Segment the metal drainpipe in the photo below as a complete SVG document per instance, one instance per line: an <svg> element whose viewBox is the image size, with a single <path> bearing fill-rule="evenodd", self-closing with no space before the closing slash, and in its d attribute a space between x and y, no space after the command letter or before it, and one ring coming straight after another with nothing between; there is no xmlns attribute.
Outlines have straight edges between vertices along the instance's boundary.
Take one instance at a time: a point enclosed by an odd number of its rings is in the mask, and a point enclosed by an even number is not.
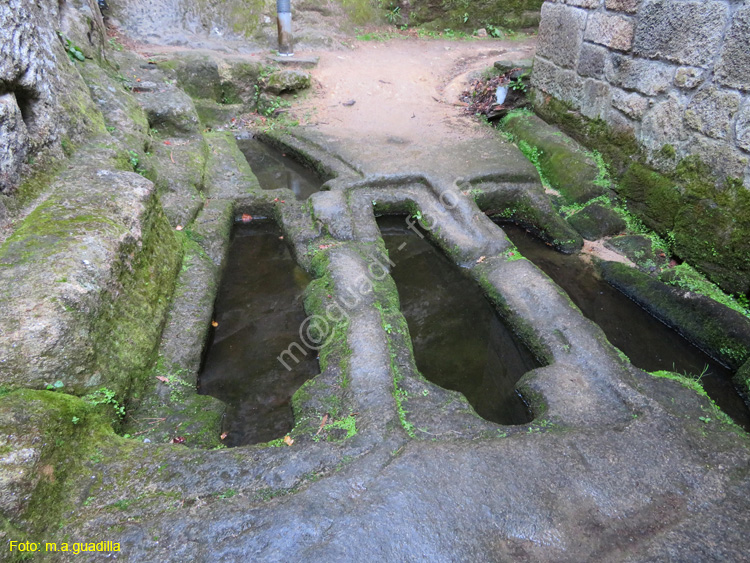
<svg viewBox="0 0 750 563"><path fill-rule="evenodd" d="M291 0L277 0L277 15L278 37L278 51L280 56L293 56L292 37L292 25Z"/></svg>

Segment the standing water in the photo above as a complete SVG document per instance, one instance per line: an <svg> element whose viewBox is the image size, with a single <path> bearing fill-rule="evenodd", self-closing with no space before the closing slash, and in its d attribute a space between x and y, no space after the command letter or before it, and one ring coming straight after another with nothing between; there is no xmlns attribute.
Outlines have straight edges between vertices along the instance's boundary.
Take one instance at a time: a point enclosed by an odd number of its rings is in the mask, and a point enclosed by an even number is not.
<svg viewBox="0 0 750 563"><path fill-rule="evenodd" d="M532 421L531 413L514 386L523 374L540 366L532 355L513 335L503 323L476 283L428 242L408 229L403 217L380 217L378 223L393 266L391 274L397 285L402 311L408 325L418 369L427 379L444 388L461 392L479 415L487 420L503 424L522 424Z"/></svg>
<svg viewBox="0 0 750 563"><path fill-rule="evenodd" d="M676 332L656 319L616 289L597 277L593 267L574 255L566 255L556 251L521 228L511 224L503 223L502 228L521 253L553 279L568 295L585 316L600 326L610 342L626 354L634 366L649 372L667 370L698 378L709 396L739 425L750 431L750 412L731 381L731 372L691 344Z"/></svg>
<svg viewBox="0 0 750 563"><path fill-rule="evenodd" d="M228 447L264 442L284 436L293 426L293 416L290 401L293 394L303 383L318 373L318 364L314 354L307 354L290 372L277 359L279 354L298 338L298 331L305 317L301 296L311 278L296 264L275 223L268 221L258 221L247 225L237 225L234 230L224 277L216 301L214 318L218 325L214 330L200 379L200 392L220 399L228 405L224 428L228 435L224 442Z"/></svg>
<svg viewBox="0 0 750 563"><path fill-rule="evenodd" d="M282 188L287 188L293 191L297 200L305 200L313 193L319 191L323 182L309 169L303 166L293 159L265 144L253 139L241 139L237 141L238 146L245 156L262 189L267 190Z"/></svg>

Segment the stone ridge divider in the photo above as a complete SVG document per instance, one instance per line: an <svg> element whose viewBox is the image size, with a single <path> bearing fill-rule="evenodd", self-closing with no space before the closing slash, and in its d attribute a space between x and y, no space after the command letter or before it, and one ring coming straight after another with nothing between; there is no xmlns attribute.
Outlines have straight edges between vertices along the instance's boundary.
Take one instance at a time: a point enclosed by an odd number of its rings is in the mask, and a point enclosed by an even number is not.
<svg viewBox="0 0 750 563"><path fill-rule="evenodd" d="M402 446L406 437L392 431L398 428L398 418L393 402L389 352L372 293L352 310L349 322L354 336L343 344L334 341L328 348L347 348L345 355L337 351L329 369L303 386L294 399L295 423L293 448L268 444L221 451L200 449L217 446L222 403L212 398L195 394L195 383L213 309L213 304L236 215L248 212L259 213L278 221L304 267L315 270L314 253L327 264L307 292L306 304L324 276L333 295L358 293L353 272L360 273L370 265L362 258L357 244L313 253L309 249L317 243L330 242L314 224L306 203L296 201L290 189L262 191L244 159L239 160L233 137L228 134L207 135L211 148L205 190L216 197L207 200L191 227L185 246L185 258L159 352L159 360L152 375L163 374L169 381L152 380L152 390L134 415L142 421L131 424L126 430L148 436L152 444L110 436L97 443L98 451L102 452L100 480L86 506L79 507L71 524L95 527L111 520L101 511L132 498L132 473L147 471L152 493L142 494L135 502L129 503L122 513L142 517L156 516L171 504L167 499L189 490L197 503L211 502L229 489L254 502L298 490L301 486L339 469L378 445L389 444L392 451ZM338 395L347 412L355 413L358 433L352 439L339 441L313 440L324 412L318 408L322 398ZM191 437L187 444L199 448L167 447L162 443L178 429ZM351 384L346 394L336 387L345 368L342 361L352 366L347 376ZM87 485L87 475L72 475L71 492ZM380 346L373 348L372 339L380 335ZM157 418L166 419L156 424L150 423ZM155 471L168 466L169 472Z"/></svg>
<svg viewBox="0 0 750 563"><path fill-rule="evenodd" d="M327 220L329 233L344 240L353 240L355 232L365 241L378 242L379 232L372 213L352 211L371 198L375 213L421 213L423 225L436 227L429 230L435 242L460 266L470 268L473 275L496 305L501 313L539 358L552 365L536 371L522 381L533 397L543 397L536 401L536 412L543 412L549 407L551 416L563 424L599 424L629 421L634 411L644 408L644 399L627 384L637 372L608 342L599 328L584 317L561 290L529 261L510 261L506 267L497 266L498 256L513 248L501 232L477 207L470 197L461 197L456 187L438 178L428 178L420 174L386 174L351 180L339 179L334 191L315 194L310 198L316 218ZM551 225L566 236L569 249L575 249L582 239L558 217L539 226L540 230ZM449 191L455 196L456 207L447 213L439 198L445 199ZM466 183L495 187L483 201L492 201L492 194L500 190L499 186L469 178ZM294 147L303 152L306 148L298 136L286 136L283 141L294 143ZM548 202L536 208L545 219L555 215ZM501 277L498 272L516 270L525 284L519 284L510 276ZM527 302L535 302L538 312L529 308ZM490 258L482 264L476 262L483 256ZM340 212L345 202L350 213ZM527 286L535 289L519 294ZM544 196L537 194L537 200L545 200ZM576 376L561 377L563 373ZM347 195L337 194L342 189Z"/></svg>
<svg viewBox="0 0 750 563"><path fill-rule="evenodd" d="M67 480L65 532L88 535L109 533L122 541L132 558L174 559L174 546L191 559L207 553L228 555L241 540L244 553L291 540L278 532L282 527L296 541L284 549L302 550L336 532L335 517L376 504L354 502L370 488L396 487L411 495L389 472L390 464L414 463L415 455L450 454L443 463L469 455L463 443L480 453L497 447L491 461L496 467L504 454L513 460L529 447L533 459L555 451L567 433L543 431L545 422L566 431L591 429L623 437L644 427L635 425L636 415L651 414L656 424L675 417L661 402L637 388L661 389L654 379L631 367L606 340L600 330L583 318L558 287L528 261L511 259L512 244L469 197L462 197L446 219L430 231L435 241L485 289L515 330L549 365L526 374L521 386L534 406L536 422L518 427L498 426L481 420L458 394L439 389L418 375L393 280L373 267L375 257L387 269L385 251L375 220L375 213L421 213L423 221L431 222L447 213L439 198L448 189L458 196L458 189L439 179L413 175L374 178L372 186L352 175L349 189L341 178L335 191L315 193L308 202L296 202L290 190L260 191L237 166L229 135L214 144L226 182L217 192L225 199L209 199L191 227L199 236L193 241L217 269L204 258L196 276L218 276L233 219L240 213L261 214L278 220L301 265L316 275L305 294L307 314L324 316L331 303L360 295L344 321L332 323L331 334L319 351L321 372L294 395L294 445L270 444L216 451L142 443L108 434L96 442L96 458ZM315 440L322 416L334 407L356 421L356 435L339 441ZM681 401L697 404L698 398L669 383ZM194 541L199 534L224 539L213 546ZM396 334L387 334L385 321L397 328ZM570 455L570 445L562 444L564 457ZM366 455L354 472L347 469ZM506 534L519 533L514 524ZM83 489L89 497L81 503Z"/></svg>
<svg viewBox="0 0 750 563"><path fill-rule="evenodd" d="M439 189L418 184L408 186L365 190L359 201L373 198L376 210L387 209L389 213L421 212L421 223L426 226L431 237L457 265L469 269L471 276L488 294L500 313L524 342L547 367L535 370L523 378L519 387L533 391L528 394L536 417L545 412L545 417L563 425L609 424L626 422L632 418L634 404L643 409L643 398L626 384L633 377L633 369L608 342L601 329L583 316L562 291L550 279L527 260L508 259L514 248L501 231L480 212L469 198L463 198L459 213L446 212L438 200Z"/></svg>
<svg viewBox="0 0 750 563"><path fill-rule="evenodd" d="M496 426L480 419L458 393L443 390L424 380L416 370L408 339L395 346L384 330L381 315L375 304L384 299L381 288L379 299L367 292L362 300L349 314L345 345L346 364L330 364L327 371L305 385L295 397L295 445L293 450L255 447L227 452L205 452L181 453L183 449L158 453L152 445L136 446L151 464L163 455L179 477L164 481L155 477L162 492L174 490L176 478L182 488L188 466L208 468L220 463L226 478L214 478L214 484L195 482L198 496L234 486L248 496L285 474L279 490L294 489L307 480L311 465L316 467L319 475L325 474L339 459L358 457L385 439L399 445L405 438L398 428L392 360L395 353L406 376L400 386L409 390L426 389L441 416L430 419L434 427L419 423L416 435L428 439L438 436L467 438L492 436ZM210 142L215 163L206 168L220 171L205 177L221 184L217 189L207 184L206 191L223 197L208 200L193 224L197 244L187 246L186 258L199 266L186 269L193 277L181 273L175 302L159 353L190 374L186 380L192 383L199 361L194 348L204 338L215 290L234 217L244 212L264 214L279 221L301 264L311 270L322 261L327 266L317 272L331 278L328 293L336 298L360 291L358 283L371 277L366 272L372 257L382 246L373 213L363 212L362 199L375 199L375 209L390 207L392 211L421 209L426 219L442 212L436 194L443 193L426 179L413 184L413 177L354 180L355 188L313 194L309 203L295 202L289 190L260 191L242 162L237 159L230 135L216 134ZM444 232L450 231L454 236L442 235L439 240L445 246L462 244L463 262L472 263L483 253L500 253L512 247L468 198L464 198ZM346 411L356 413L358 436L341 444L313 444L310 438L323 413L318 408L321 397L338 392L334 386L345 370L350 382L341 399ZM240 477L230 467L248 456L267 470ZM183 399L189 406L182 412L171 413L170 423L196 415L191 398ZM189 293L180 289L197 285L206 288L197 302L187 303ZM168 403L173 387L157 382L159 399ZM125 464L116 462L108 466L107 474L123 474ZM420 393L412 392L409 400L415 406L429 403ZM183 326L183 305L197 314ZM415 421L430 409L416 408ZM332 247L311 252L319 242ZM403 318L391 304L388 313ZM210 412L214 408L208 404L197 407ZM342 223L357 226L351 229L341 228ZM127 487L116 487L125 496ZM158 510L155 505L141 510ZM106 480L113 487L117 479Z"/></svg>
<svg viewBox="0 0 750 563"><path fill-rule="evenodd" d="M257 139L283 152L289 154L299 162L313 169L323 178L327 179L326 189L333 189L338 181L348 182L353 178L360 178L364 175L360 167L348 161L340 155L332 154L313 140L287 131L269 130L256 133Z"/></svg>

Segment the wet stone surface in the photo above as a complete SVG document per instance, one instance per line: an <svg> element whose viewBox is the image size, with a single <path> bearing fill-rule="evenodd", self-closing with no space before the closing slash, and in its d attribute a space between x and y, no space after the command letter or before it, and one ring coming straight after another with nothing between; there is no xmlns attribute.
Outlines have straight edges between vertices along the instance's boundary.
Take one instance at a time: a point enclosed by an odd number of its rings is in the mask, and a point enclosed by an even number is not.
<svg viewBox="0 0 750 563"><path fill-rule="evenodd" d="M514 146L485 132L478 138L455 139L447 126L439 135L406 114L403 130L381 135L339 127L330 134L303 127L264 134L279 148L322 173L329 189L301 203L286 189L262 190L230 133L191 129L190 145L206 157L193 176L204 180L196 189L171 192L185 197L161 200L166 207L188 199L198 215L169 213L171 220L188 221L178 238L185 255L172 304L185 308L170 313L158 359L169 360L164 372L136 371L161 398L143 417L142 427L162 419L167 429L145 435L140 428L126 438L113 432L111 420L82 398L60 391L24 389L0 392L0 445L1 539L22 538L57 542L103 538L122 544L118 559L132 561L545 561L744 560L749 547L750 440L692 386L647 374L631 365L543 272L519 255L505 235L484 213L491 208L506 217L519 217L558 246L574 252L582 241L556 220L533 167ZM451 286L442 268L433 288L445 283L451 298L479 286L499 316L544 365L526 372L516 383L535 415L526 425L501 425L480 418L462 394L439 387L419 374L420 350L411 348L408 294L395 284L401 264L380 276L372 270L372 258L386 252L375 214L418 214L431 225L431 243L468 275ZM232 296L264 297L257 305L219 307L214 348L229 348L230 369L214 371L237 379L236 391L217 388L239 420L250 412L242 404L278 406L287 419L283 428L268 413L254 414L253 431L266 427L267 435L245 439L229 428L230 444L290 436L293 443L220 448L216 426L219 401L194 394L198 350L212 318L213 286L224 269ZM329 324L332 334L292 399L293 421L289 416L289 396L304 379L282 382L285 370L272 376L271 391L255 390L253 374L272 374L278 353L294 341L303 315L329 315L331 304L348 302ZM7 298L35 283L33 296L54 284L71 284L35 260L28 266L8 265ZM226 260L232 217L274 216L281 230L234 237L250 247ZM111 215L111 182L88 183L88 193L77 194L74 170L62 201L74 207L101 196L101 207ZM76 311L49 303L50 316L93 316L101 307L67 299ZM154 167L169 174L166 162L182 167L184 152L170 149L154 158ZM87 348L84 338L63 349L70 358L52 374L85 364L72 361ZM102 554L54 554L39 561L98 561ZM264 268L281 261L289 265L277 283ZM242 332L254 332L264 344L235 344ZM169 225L161 215L154 239L168 241ZM126 308L127 318L150 319L155 313ZM290 330L281 339L264 319ZM112 385L112 371L101 371L102 385ZM199 439L197 426L208 430L214 441ZM144 269L142 287L157 285ZM156 294L153 302L164 308L168 299ZM209 386L210 357L201 390ZM452 317L475 316L467 307ZM481 354L462 344L464 356ZM68 246L72 264L82 258ZM476 322L458 332L478 332ZM303 314L298 296L306 285ZM103 331L103 349L114 341ZM367 107L363 98L349 112ZM168 403L180 411L170 418ZM426 276L426 266L412 277Z"/></svg>
<svg viewBox="0 0 750 563"><path fill-rule="evenodd" d="M312 194L318 191L323 182L310 170L286 155L261 142L254 139L239 139L238 146L245 156L262 189L271 190L282 188L290 189L298 200L305 200Z"/></svg>
<svg viewBox="0 0 750 563"><path fill-rule="evenodd" d="M224 442L228 447L264 442L282 437L294 426L290 400L295 391L318 371L315 353L299 354L300 364L291 361L288 370L277 357L296 340L305 317L301 296L310 279L307 273L295 264L278 228L271 220L235 226L224 276L217 297L214 320L219 325L214 328L199 385L202 393L213 396L227 403L228 411L225 417L224 430L228 435Z"/></svg>
<svg viewBox="0 0 750 563"><path fill-rule="evenodd" d="M750 412L731 381L732 372L692 345L674 331L650 315L627 297L598 277L593 266L584 262L577 256L565 255L557 252L515 225L505 223L501 226L523 255L533 262L563 288L586 317L597 323L604 331L609 341L623 351L634 365L648 372L664 370L676 372L698 380L712 399L739 425L750 431Z"/></svg>
<svg viewBox="0 0 750 563"><path fill-rule="evenodd" d="M377 221L393 264L392 275L398 288L402 311L408 323L417 366L424 376L437 385L463 393L479 415L490 421L505 424L519 424L531 422L531 412L515 388L515 383L525 373L540 366L529 351L512 335L473 280L463 273L424 238L425 231L416 227L409 229L408 217L381 217Z"/></svg>

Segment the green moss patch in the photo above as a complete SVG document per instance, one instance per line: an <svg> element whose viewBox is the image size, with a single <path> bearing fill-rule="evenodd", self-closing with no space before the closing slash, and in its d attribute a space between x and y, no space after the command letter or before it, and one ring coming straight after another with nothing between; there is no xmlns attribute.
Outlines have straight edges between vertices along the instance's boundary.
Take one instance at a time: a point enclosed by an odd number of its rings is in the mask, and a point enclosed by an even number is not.
<svg viewBox="0 0 750 563"><path fill-rule="evenodd" d="M667 325L674 327L688 339L711 355L736 369L750 358L750 321L739 313L703 296L680 292L637 270L620 263L606 262L599 265L603 278Z"/></svg>
<svg viewBox="0 0 750 563"><path fill-rule="evenodd" d="M664 176L640 164L636 163L629 167L619 184L618 193L628 201L628 207L636 213L644 222L647 226L663 236L674 228L675 220L680 205L681 195L675 183Z"/></svg>
<svg viewBox="0 0 750 563"><path fill-rule="evenodd" d="M612 187L626 201L627 207L642 223L670 242L670 250L679 258L690 263L723 289L732 294L747 294L750 290L750 192L738 178L730 178L718 184L709 164L696 157L688 157L677 163L673 173L658 172L646 163L646 156L632 133L615 129L601 120L589 120L563 102L536 92L534 96L535 109L545 119L559 126L574 138L587 146L596 147L602 154L618 180ZM674 161L675 149L666 144L656 157Z"/></svg>
<svg viewBox="0 0 750 563"><path fill-rule="evenodd" d="M14 510L9 514L10 524L21 527L28 534L39 534L63 521L66 516L73 513L80 494L72 483L72 478L84 470L92 452L101 444L117 440L111 428L95 407L86 401L63 393L47 391L19 390L0 398L0 425L2 434L9 437L5 446L17 452L24 451L32 455L33 460L22 464L9 480L4 480L5 493L16 492L24 494L30 500L15 504Z"/></svg>
<svg viewBox="0 0 750 563"><path fill-rule="evenodd" d="M504 130L513 136L526 156L537 166L543 179L547 181L551 187L560 191L569 203L583 203L605 193L601 183L597 163L580 145L534 115L526 112L513 112L504 118L501 125Z"/></svg>
<svg viewBox="0 0 750 563"><path fill-rule="evenodd" d="M147 213L143 225L143 239L141 247L130 264L122 264L118 279L118 291L109 294L93 331L98 365L108 383L126 396L141 391L144 386L143 379L155 357L169 302L171 298L182 255L182 249L163 213L158 198L152 197L149 202Z"/></svg>

